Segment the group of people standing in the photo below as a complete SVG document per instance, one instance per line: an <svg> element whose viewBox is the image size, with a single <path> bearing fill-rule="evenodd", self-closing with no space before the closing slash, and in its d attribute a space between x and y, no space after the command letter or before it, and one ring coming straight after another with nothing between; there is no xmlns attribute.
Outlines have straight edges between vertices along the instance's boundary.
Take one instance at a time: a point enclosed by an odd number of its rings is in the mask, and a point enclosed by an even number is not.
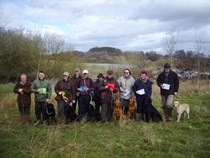
<svg viewBox="0 0 210 158"><path fill-rule="evenodd" d="M136 118L137 120L144 119L145 110L152 94L152 81L148 79L148 73L145 71L141 71L137 80L132 77L132 73L130 69L124 69L123 75L117 79L114 78L114 73L112 70L108 70L105 77L102 73L98 74L96 81L93 81L88 75L88 70L84 70L80 74L80 68L75 68L72 78L68 72L63 72L63 78L57 82L54 88L56 95L56 99L58 104L57 115L58 122L64 123L65 119L63 119L66 105L72 104L72 109L75 113L78 105L78 115L81 119L86 116L88 112L91 100L95 101L95 109L101 113L102 122L112 121L113 115L114 100L120 98L120 100L124 114L127 115L128 113L129 102L130 98L135 97L137 104L137 111ZM42 123L46 125L46 108L47 102L50 102L52 91L50 84L45 78L45 72L40 71L36 80L32 84L27 81L27 76L24 74L21 75L21 81L15 85L14 92L19 94L17 99L22 123L27 125L29 122L31 99L31 93L35 93L35 108L36 120L35 125L38 125ZM173 97L178 94L179 84L179 80L177 74L173 71L168 63L165 63L163 72L160 73L157 78L157 84L160 88L160 92L162 101L162 106L166 121L171 121L172 119L171 113L173 108Z"/></svg>

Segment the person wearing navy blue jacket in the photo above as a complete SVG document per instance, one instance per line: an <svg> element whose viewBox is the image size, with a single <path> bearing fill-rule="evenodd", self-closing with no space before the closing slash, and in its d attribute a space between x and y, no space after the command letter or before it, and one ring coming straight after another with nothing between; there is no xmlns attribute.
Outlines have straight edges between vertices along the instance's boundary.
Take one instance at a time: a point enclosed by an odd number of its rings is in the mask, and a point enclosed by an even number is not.
<svg viewBox="0 0 210 158"><path fill-rule="evenodd" d="M137 108L136 119L139 120L141 119L142 120L146 121L147 118L146 113L147 106L148 102L151 97L152 93L152 86L153 82L148 79L148 73L146 71L142 71L140 74L140 78L135 81L133 88L133 90L136 96Z"/></svg>

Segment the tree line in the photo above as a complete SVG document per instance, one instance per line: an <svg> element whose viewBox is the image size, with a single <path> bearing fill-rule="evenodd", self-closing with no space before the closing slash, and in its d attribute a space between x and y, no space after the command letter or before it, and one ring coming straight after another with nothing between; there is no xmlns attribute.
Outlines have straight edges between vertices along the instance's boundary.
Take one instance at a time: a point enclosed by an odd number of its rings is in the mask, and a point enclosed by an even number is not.
<svg viewBox="0 0 210 158"><path fill-rule="evenodd" d="M26 73L33 78L36 78L37 71L41 70L45 70L46 74L49 78L54 78L59 76L64 70L66 71L73 72L74 67L82 67L83 63L99 63L122 64L129 64L137 67L136 73L140 69L144 69L150 66L162 67L165 62L169 62L173 58L173 67L176 67L182 70L190 70L209 71L210 63L210 59L203 54L195 51L187 50L177 50L172 53L165 55L159 54L155 51L143 52L145 51L123 51L117 48L109 47L94 47L89 50L90 51L84 52L74 50L71 46L67 45L63 39L60 36L46 32L44 33L38 32L33 32L20 27L21 28L15 29L7 29L0 25L0 82L8 82L22 73Z"/></svg>

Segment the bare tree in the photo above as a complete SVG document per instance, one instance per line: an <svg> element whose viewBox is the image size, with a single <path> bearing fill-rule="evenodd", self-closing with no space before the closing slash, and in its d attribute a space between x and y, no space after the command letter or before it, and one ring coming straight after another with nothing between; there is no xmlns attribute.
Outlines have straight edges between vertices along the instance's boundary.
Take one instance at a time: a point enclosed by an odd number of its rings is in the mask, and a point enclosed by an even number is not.
<svg viewBox="0 0 210 158"><path fill-rule="evenodd" d="M170 63L172 67L173 63L173 54L176 50L177 42L177 32L170 30L172 31L169 31L163 39L162 41L163 47L163 48L169 56L170 58Z"/></svg>
<svg viewBox="0 0 210 158"><path fill-rule="evenodd" d="M196 55L196 66L198 73L198 75L196 87L196 88L197 93L200 87L200 78L201 68L201 64L203 57L203 53L205 52L205 48L206 40L205 32L204 30L200 30L200 31L195 32L195 43L194 48L197 54Z"/></svg>

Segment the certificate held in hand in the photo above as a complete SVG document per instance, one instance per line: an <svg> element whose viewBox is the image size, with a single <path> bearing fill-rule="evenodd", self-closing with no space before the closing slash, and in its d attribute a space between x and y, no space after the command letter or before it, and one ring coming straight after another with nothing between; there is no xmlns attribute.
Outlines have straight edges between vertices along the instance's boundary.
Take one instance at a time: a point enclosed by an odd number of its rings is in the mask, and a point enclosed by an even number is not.
<svg viewBox="0 0 210 158"><path fill-rule="evenodd" d="M170 88L170 84L163 83L162 88L162 89L169 90Z"/></svg>

